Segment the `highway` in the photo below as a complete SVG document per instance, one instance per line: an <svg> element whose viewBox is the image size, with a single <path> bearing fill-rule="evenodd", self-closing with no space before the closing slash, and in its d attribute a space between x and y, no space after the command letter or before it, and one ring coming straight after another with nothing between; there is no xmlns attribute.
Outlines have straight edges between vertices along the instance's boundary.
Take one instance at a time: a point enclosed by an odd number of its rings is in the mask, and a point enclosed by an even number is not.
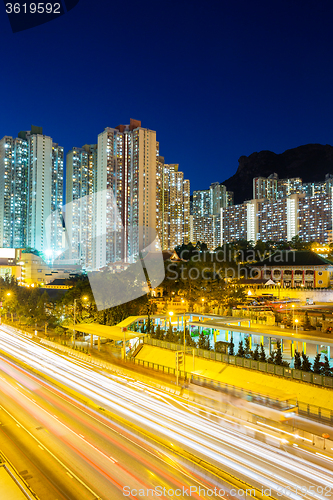
<svg viewBox="0 0 333 500"><path fill-rule="evenodd" d="M0 357L1 392L0 397L0 445L19 471L25 471L26 480L42 500L79 499L155 498L187 498L192 487L191 498L244 498L243 492L230 490L227 484L207 475L201 466L180 458L176 448L184 450L230 473L234 476L276 498L309 499L328 499L333 497L333 455L300 449L287 435L282 439L269 428L259 429L245 422L236 426L222 416L209 418L194 406L183 403L172 395L155 389L126 376L115 376L94 370L80 361L72 361L13 332L3 324L0 328L0 350L13 356L77 392L78 398L74 398L5 357ZM161 437L169 443L169 448L164 447L139 433L137 427ZM104 410L96 411L79 399L80 395L93 401ZM107 415L106 410L127 420L128 425L121 424ZM216 494L208 495L216 487Z"/></svg>

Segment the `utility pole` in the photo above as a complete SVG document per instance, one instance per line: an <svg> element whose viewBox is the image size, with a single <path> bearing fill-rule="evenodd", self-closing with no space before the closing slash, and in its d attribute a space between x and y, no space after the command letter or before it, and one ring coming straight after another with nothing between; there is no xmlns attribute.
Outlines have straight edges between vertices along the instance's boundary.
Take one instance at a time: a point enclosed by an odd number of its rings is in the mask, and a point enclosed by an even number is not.
<svg viewBox="0 0 333 500"><path fill-rule="evenodd" d="M186 378L185 365L185 361L186 345L186 326L185 313L183 317L184 318L184 322L183 320L184 326L184 378Z"/></svg>

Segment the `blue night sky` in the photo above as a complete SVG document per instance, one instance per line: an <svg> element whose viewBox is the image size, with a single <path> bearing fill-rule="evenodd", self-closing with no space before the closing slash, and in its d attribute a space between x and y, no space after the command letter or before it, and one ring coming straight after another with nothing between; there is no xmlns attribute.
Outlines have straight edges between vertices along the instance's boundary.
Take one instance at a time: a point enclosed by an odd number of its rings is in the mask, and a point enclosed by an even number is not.
<svg viewBox="0 0 333 500"><path fill-rule="evenodd" d="M161 154L168 163L178 163L191 183L191 190L207 188L211 182L225 180L237 170L239 156L266 149L279 153L287 149L308 143L333 144L332 118L333 114L332 1L261 1L164 0L146 1L80 0L77 6L61 17L43 25L13 34L4 7L0 6L1 80L0 135L16 135L21 130L29 130L31 124L43 126L44 133L65 147L65 154L71 147L96 142L98 133L106 127L129 122L129 118L141 119L143 126L157 131Z"/></svg>

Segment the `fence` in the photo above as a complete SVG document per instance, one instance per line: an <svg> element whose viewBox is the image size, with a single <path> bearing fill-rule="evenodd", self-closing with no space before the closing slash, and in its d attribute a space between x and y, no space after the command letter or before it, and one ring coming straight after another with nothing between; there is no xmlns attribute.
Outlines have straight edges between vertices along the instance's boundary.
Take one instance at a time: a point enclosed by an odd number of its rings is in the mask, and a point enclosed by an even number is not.
<svg viewBox="0 0 333 500"><path fill-rule="evenodd" d="M256 370L268 374L314 384L318 386L329 388L333 388L333 377L303 371L270 363L258 361L252 359L239 357L208 350L194 348L190 350L195 356L244 368ZM139 338L138 343L142 343L176 351L183 350L183 345L154 339L145 336Z"/></svg>

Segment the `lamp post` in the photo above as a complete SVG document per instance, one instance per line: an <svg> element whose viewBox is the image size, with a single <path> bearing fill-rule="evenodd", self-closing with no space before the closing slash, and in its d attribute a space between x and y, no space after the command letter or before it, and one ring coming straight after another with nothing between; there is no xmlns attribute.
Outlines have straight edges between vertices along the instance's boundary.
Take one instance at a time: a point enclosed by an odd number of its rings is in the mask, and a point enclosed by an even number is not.
<svg viewBox="0 0 333 500"><path fill-rule="evenodd" d="M295 319L296 331L296 336L297 334L297 329L298 323L298 319Z"/></svg>
<svg viewBox="0 0 333 500"><path fill-rule="evenodd" d="M172 327L171 319L173 315L173 311L169 311L170 323L170 327Z"/></svg>
<svg viewBox="0 0 333 500"><path fill-rule="evenodd" d="M292 310L293 314L292 318L293 324L293 330L294 328L294 309L295 305L293 303L292 305Z"/></svg>
<svg viewBox="0 0 333 500"><path fill-rule="evenodd" d="M183 331L184 337L184 357L183 355L184 363L184 380L186 380L185 364L185 360L186 344L186 322L185 315L184 313L183 319L184 327Z"/></svg>

